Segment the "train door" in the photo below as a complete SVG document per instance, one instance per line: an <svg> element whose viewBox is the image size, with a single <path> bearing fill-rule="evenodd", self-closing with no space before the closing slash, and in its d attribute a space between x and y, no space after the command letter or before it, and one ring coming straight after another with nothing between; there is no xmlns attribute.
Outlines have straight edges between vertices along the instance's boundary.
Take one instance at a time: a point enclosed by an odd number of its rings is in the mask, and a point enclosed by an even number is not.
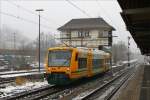
<svg viewBox="0 0 150 100"><path fill-rule="evenodd" d="M92 63L93 55L91 54L93 54L91 49L89 49L88 54L87 64L87 68L88 72L87 70L88 77L92 76Z"/></svg>
<svg viewBox="0 0 150 100"><path fill-rule="evenodd" d="M78 56L78 73L82 76L86 76L87 74L87 65L88 59L88 55L86 51L79 51Z"/></svg>
<svg viewBox="0 0 150 100"><path fill-rule="evenodd" d="M109 66L109 62L107 58L105 60L105 72L108 70Z"/></svg>
<svg viewBox="0 0 150 100"><path fill-rule="evenodd" d="M105 57L103 60L103 72L107 71L106 70L107 64L106 66L106 61L107 61Z"/></svg>

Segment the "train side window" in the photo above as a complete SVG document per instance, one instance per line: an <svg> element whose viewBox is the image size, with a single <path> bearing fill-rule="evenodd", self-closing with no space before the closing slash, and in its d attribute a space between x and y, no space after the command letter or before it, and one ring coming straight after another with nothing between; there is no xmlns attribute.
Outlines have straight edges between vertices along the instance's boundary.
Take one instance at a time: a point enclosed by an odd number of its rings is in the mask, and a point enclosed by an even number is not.
<svg viewBox="0 0 150 100"><path fill-rule="evenodd" d="M87 58L78 58L78 67L79 69L84 68L86 68L87 64Z"/></svg>
<svg viewBox="0 0 150 100"><path fill-rule="evenodd" d="M96 68L101 67L103 64L103 60L101 59L93 59L93 63L92 61L93 65L93 67Z"/></svg>

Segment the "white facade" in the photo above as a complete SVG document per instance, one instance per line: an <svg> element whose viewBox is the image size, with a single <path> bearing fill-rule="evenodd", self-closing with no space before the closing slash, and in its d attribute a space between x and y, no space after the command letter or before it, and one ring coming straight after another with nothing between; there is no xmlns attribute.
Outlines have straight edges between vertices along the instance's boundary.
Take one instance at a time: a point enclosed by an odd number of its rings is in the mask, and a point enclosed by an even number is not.
<svg viewBox="0 0 150 100"><path fill-rule="evenodd" d="M61 32L61 35L60 36L62 41L67 44L70 45L77 47L81 47L83 46L95 48L98 48L99 45L108 45L108 32L110 31L106 30L98 29L96 31L96 29L94 30L83 31L77 30L73 30L69 32L65 31Z"/></svg>

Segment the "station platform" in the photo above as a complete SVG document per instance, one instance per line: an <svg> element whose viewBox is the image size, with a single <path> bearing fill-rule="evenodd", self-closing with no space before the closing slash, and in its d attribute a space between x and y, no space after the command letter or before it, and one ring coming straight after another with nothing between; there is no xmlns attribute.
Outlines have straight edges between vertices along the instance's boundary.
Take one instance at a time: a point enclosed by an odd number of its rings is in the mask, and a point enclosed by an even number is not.
<svg viewBox="0 0 150 100"><path fill-rule="evenodd" d="M140 65L137 69L137 70L133 76L124 84L114 96L111 100L150 100L150 65Z"/></svg>
<svg viewBox="0 0 150 100"><path fill-rule="evenodd" d="M140 96L140 100L150 100L150 65L145 65L144 67L144 71L142 83L141 87Z"/></svg>

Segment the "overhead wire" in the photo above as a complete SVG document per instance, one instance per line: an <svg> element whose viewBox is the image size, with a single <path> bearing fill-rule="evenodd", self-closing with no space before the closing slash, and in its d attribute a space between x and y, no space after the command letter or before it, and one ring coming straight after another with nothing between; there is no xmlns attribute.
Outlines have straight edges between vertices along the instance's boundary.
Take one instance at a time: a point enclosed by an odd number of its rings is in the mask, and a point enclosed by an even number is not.
<svg viewBox="0 0 150 100"><path fill-rule="evenodd" d="M112 24L115 24L113 25L117 26L112 20L109 16L109 15L105 9L103 8L99 2L99 0L96 0L98 6L101 7L102 11L104 11L105 16L108 16L105 18L108 18ZM93 17L90 15L85 11L79 7L69 0L66 0L67 2L79 10L84 14L88 16L89 17Z"/></svg>
<svg viewBox="0 0 150 100"><path fill-rule="evenodd" d="M14 15L9 13L3 12L0 11L1 14L5 15L18 19L28 22L34 24L39 24L35 22L31 20L30 20L20 17ZM54 39L59 40L55 37L55 32L53 37L53 35L51 35ZM66 44L64 45L68 46L66 43L62 41L61 43ZM47 27L48 29L50 28L48 27ZM43 24L42 26L44 26ZM45 27L46 27L46 26L45 25ZM69 47L70 47L70 46L69 45Z"/></svg>
<svg viewBox="0 0 150 100"><path fill-rule="evenodd" d="M11 4L24 10L25 11L35 15L39 15L38 14L25 8L9 0L6 0L7 2Z"/></svg>
<svg viewBox="0 0 150 100"><path fill-rule="evenodd" d="M96 0L98 7L100 7L101 10L102 8L103 13L104 13L106 18L108 18L110 22L114 25L115 25L115 28L116 26L118 30L116 31L119 31L119 29L118 24L117 26L115 22L114 24L114 22L110 17L107 11L102 7L100 2L99 1L101 0ZM117 32L117 33L118 33L119 32Z"/></svg>
<svg viewBox="0 0 150 100"><path fill-rule="evenodd" d="M6 0L7 2L15 6L20 8L25 11L36 16L40 15L26 8L15 3L9 0ZM54 22L54 20L50 20L50 19L45 17L41 15L41 18L45 20L46 22L50 21L56 24L58 23Z"/></svg>
<svg viewBox="0 0 150 100"><path fill-rule="evenodd" d="M7 16L13 17L17 19L19 19L33 24L39 24L31 20L28 20L28 19L23 18L19 16L15 16L15 15L9 13L3 12L0 11L1 14L3 14L3 15L7 15ZM7 0L7 2L19 8L22 8L22 10L26 11L26 12L33 14L33 15L39 16L40 15L34 12L27 9L8 0ZM43 25L42 23L41 26L46 27L47 29L50 29L50 28L52 29L51 27L48 27L49 26ZM45 20L48 21L49 19L43 16L40 17ZM53 38L59 40L55 37L55 33L54 33L54 36L52 35ZM66 45L68 45L66 43L62 43ZM57 24L56 22L55 24ZM54 28L53 29L54 29Z"/></svg>
<svg viewBox="0 0 150 100"><path fill-rule="evenodd" d="M116 25L109 16L109 15L106 10L102 7L99 1L100 0L96 0L97 4L100 9L102 9L103 13L104 13L106 18L108 18L111 23L115 25Z"/></svg>
<svg viewBox="0 0 150 100"><path fill-rule="evenodd" d="M37 24L38 26L38 23L28 19L18 16L16 16L12 14L0 11L1 14L11 17L24 21L29 22L27 23ZM41 24L42 27L50 29L55 29L46 25Z"/></svg>
<svg viewBox="0 0 150 100"><path fill-rule="evenodd" d="M22 20L35 24L39 24L35 22L21 17L13 15L8 13L2 12L0 12L1 13L5 15L9 16ZM72 2L70 0L66 0L67 2L77 9L84 14L89 17L93 17L90 15L85 11ZM39 15L38 14L23 7L19 5L15 4L15 3L8 0L6 1L8 2L17 7L18 7L27 12L35 15ZM48 19L42 16L41 17L47 21ZM41 26L45 26L46 25L41 25ZM56 39L55 36L54 38ZM48 26L46 26L46 27L47 27Z"/></svg>
<svg viewBox="0 0 150 100"><path fill-rule="evenodd" d="M69 0L66 0L67 2L77 9L84 14L89 17L93 17L89 14L84 10L79 7L75 4Z"/></svg>
<svg viewBox="0 0 150 100"><path fill-rule="evenodd" d="M9 0L7 0L7 2L17 7L18 7L27 12L35 15L39 15L38 14L22 6L18 5L15 3ZM87 12L80 8L76 5L70 1L68 0L66 0L67 2L79 10L84 14L88 16L89 17L91 17ZM40 17L47 21L49 20L49 19L43 16ZM50 20L54 22L52 23L58 24L56 23L52 20Z"/></svg>
<svg viewBox="0 0 150 100"><path fill-rule="evenodd" d="M38 16L40 15L22 6L18 5L15 3L8 0L7 1L7 2L17 7L23 8L21 9L29 13L34 15ZM49 19L43 16L40 17L46 21L49 21ZM58 40L55 36L55 32L54 34L53 32L54 36L52 36L53 38ZM42 24L40 25L43 26L44 26L48 28L49 29L51 27L46 26ZM50 20L54 22L52 23L58 24L56 23L52 20ZM37 24L39 23L32 22L32 23ZM14 17L16 17L15 15ZM53 29L54 29L55 28L53 28ZM51 28L51 29L52 29L52 28Z"/></svg>

